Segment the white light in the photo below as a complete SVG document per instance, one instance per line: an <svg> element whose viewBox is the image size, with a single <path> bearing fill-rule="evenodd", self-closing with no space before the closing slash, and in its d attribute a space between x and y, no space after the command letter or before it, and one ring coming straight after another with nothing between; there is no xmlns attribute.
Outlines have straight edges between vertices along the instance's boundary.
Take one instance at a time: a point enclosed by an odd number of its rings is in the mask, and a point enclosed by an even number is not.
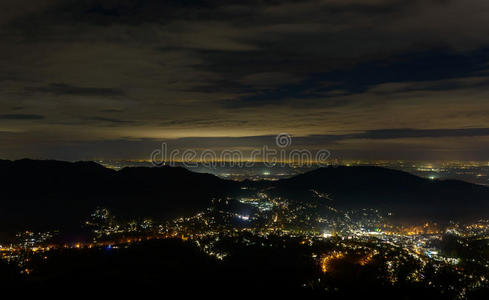
<svg viewBox="0 0 489 300"><path fill-rule="evenodd" d="M249 220L249 216L238 215L237 217L240 219L247 221Z"/></svg>

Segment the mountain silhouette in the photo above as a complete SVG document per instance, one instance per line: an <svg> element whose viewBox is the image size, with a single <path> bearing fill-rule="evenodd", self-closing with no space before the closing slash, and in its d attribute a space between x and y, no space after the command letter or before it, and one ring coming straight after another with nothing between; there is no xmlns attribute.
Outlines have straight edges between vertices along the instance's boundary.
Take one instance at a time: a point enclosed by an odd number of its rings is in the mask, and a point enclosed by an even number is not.
<svg viewBox="0 0 489 300"><path fill-rule="evenodd" d="M470 220L482 217L489 211L489 188L484 186L469 183L457 180L434 180L422 178L405 172L379 167L361 166L349 167L341 166L336 168L330 167L322 168L287 179L280 180L275 185L275 193L305 201L310 197L310 190L327 193L337 207L344 208L374 208L392 212L400 219L438 220L442 221L455 220Z"/></svg>
<svg viewBox="0 0 489 300"><path fill-rule="evenodd" d="M46 230L57 228L69 231L77 229L97 207L107 208L116 215L125 218L149 217L162 220L193 214L210 206L213 198L239 195L241 186L245 185L296 201L309 201L312 196L311 190L328 194L334 205L340 208L374 208L392 212L396 218L410 220L467 220L485 216L489 211L489 188L456 180L429 180L400 171L377 167L352 167L322 168L290 178L277 181L239 182L221 179L213 175L193 172L180 167L129 167L116 171L92 162L68 162L24 159L16 161L0 160L0 185L1 193L0 224L2 233L10 233L23 230Z"/></svg>
<svg viewBox="0 0 489 300"><path fill-rule="evenodd" d="M122 217L153 217L162 220L195 213L209 206L213 197L220 197L234 186L235 182L222 180L213 175L208 174L194 173L180 167L161 167L157 168L131 167L116 171L92 162L78 162L74 163L57 161L26 160L0 161L0 180L2 195L0 214L1 231L39 230L58 228L69 230L79 228L81 223L98 207L107 207L115 214Z"/></svg>

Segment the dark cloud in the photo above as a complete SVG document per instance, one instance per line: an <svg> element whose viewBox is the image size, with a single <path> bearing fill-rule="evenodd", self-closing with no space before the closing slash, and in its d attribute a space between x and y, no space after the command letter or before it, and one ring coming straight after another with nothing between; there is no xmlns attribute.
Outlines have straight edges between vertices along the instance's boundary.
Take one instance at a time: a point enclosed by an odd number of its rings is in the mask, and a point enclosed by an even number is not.
<svg viewBox="0 0 489 300"><path fill-rule="evenodd" d="M87 120L95 121L99 121L104 122L118 124L122 124L135 123L132 121L122 120L118 119L102 117L90 117L92 118L87 118Z"/></svg>
<svg viewBox="0 0 489 300"><path fill-rule="evenodd" d="M30 87L26 90L31 92L46 93L50 93L56 95L64 95L87 96L118 96L123 95L122 90L110 88L83 87L60 83L54 83L44 87L36 87L34 88Z"/></svg>
<svg viewBox="0 0 489 300"><path fill-rule="evenodd" d="M45 117L41 115L33 114L2 114L1 116L0 114L0 119L7 120L37 120L44 119Z"/></svg>
<svg viewBox="0 0 489 300"><path fill-rule="evenodd" d="M356 133L342 134L317 135L303 136L291 136L292 145L298 146L327 145L334 142L363 139L372 140L406 139L417 138L441 138L452 137L456 138L461 137L478 137L489 136L489 128L467 128L465 129L390 129L370 130ZM183 145L190 147L192 145L201 145L225 147L243 147L252 145L258 147L265 145L274 146L276 135L267 135L263 136L229 137L195 137L183 138L172 140L172 144Z"/></svg>
<svg viewBox="0 0 489 300"><path fill-rule="evenodd" d="M374 130L368 131L363 134L355 135L351 136L354 138L383 139L402 138L428 138L451 137L468 137L485 136L489 136L489 128L468 128L464 129L388 129Z"/></svg>
<svg viewBox="0 0 489 300"><path fill-rule="evenodd" d="M192 119L190 120L176 120L164 121L159 124L162 126L183 126L187 125L198 126L206 126L211 125L216 126L214 125L223 126L228 126L245 125L250 122L246 120L220 120L198 119Z"/></svg>
<svg viewBox="0 0 489 300"><path fill-rule="evenodd" d="M100 111L103 113L119 113L124 111L120 109L119 109L104 109Z"/></svg>
<svg viewBox="0 0 489 300"><path fill-rule="evenodd" d="M408 129L385 129L373 130L357 133L337 135L315 135L307 137L302 137L298 139L305 142L313 143L317 142L319 143L340 141L344 140L363 139L377 140L392 139L421 138L434 138L457 137L474 137L489 136L489 128L478 128L456 129Z"/></svg>

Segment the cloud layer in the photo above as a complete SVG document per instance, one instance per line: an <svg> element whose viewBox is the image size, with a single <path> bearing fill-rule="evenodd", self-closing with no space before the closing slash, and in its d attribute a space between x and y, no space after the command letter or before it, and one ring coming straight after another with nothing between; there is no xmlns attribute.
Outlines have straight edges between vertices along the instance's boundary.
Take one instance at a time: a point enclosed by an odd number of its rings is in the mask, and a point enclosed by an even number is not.
<svg viewBox="0 0 489 300"><path fill-rule="evenodd" d="M390 153L408 145L418 152L449 151L454 158L483 159L489 149L483 138L489 119L489 2L482 0L384 0L226 1L42 0L34 2L6 0L0 6L0 134L0 156L11 158L29 156L58 158L62 153L69 153L64 159L103 157L139 156L151 150L147 141L155 141L201 138L234 147L235 138L250 137L240 147L249 147L262 137L285 132L301 138L308 147L326 146L354 157L370 156L381 148ZM68 147L73 151L59 151Z"/></svg>

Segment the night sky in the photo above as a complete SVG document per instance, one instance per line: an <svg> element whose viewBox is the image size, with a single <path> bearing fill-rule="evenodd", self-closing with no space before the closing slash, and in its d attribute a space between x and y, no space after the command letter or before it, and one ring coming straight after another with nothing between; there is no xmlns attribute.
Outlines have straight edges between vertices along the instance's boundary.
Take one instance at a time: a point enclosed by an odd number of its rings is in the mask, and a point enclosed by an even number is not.
<svg viewBox="0 0 489 300"><path fill-rule="evenodd" d="M296 147L329 149L333 156L362 159L392 159L489 160L489 0L381 0L223 1L151 0L145 1L75 0L1 0L0 8L0 158L108 159L145 158L163 140L174 147L189 147L219 149L230 147L248 149L273 142L273 136L282 132L292 134Z"/></svg>

